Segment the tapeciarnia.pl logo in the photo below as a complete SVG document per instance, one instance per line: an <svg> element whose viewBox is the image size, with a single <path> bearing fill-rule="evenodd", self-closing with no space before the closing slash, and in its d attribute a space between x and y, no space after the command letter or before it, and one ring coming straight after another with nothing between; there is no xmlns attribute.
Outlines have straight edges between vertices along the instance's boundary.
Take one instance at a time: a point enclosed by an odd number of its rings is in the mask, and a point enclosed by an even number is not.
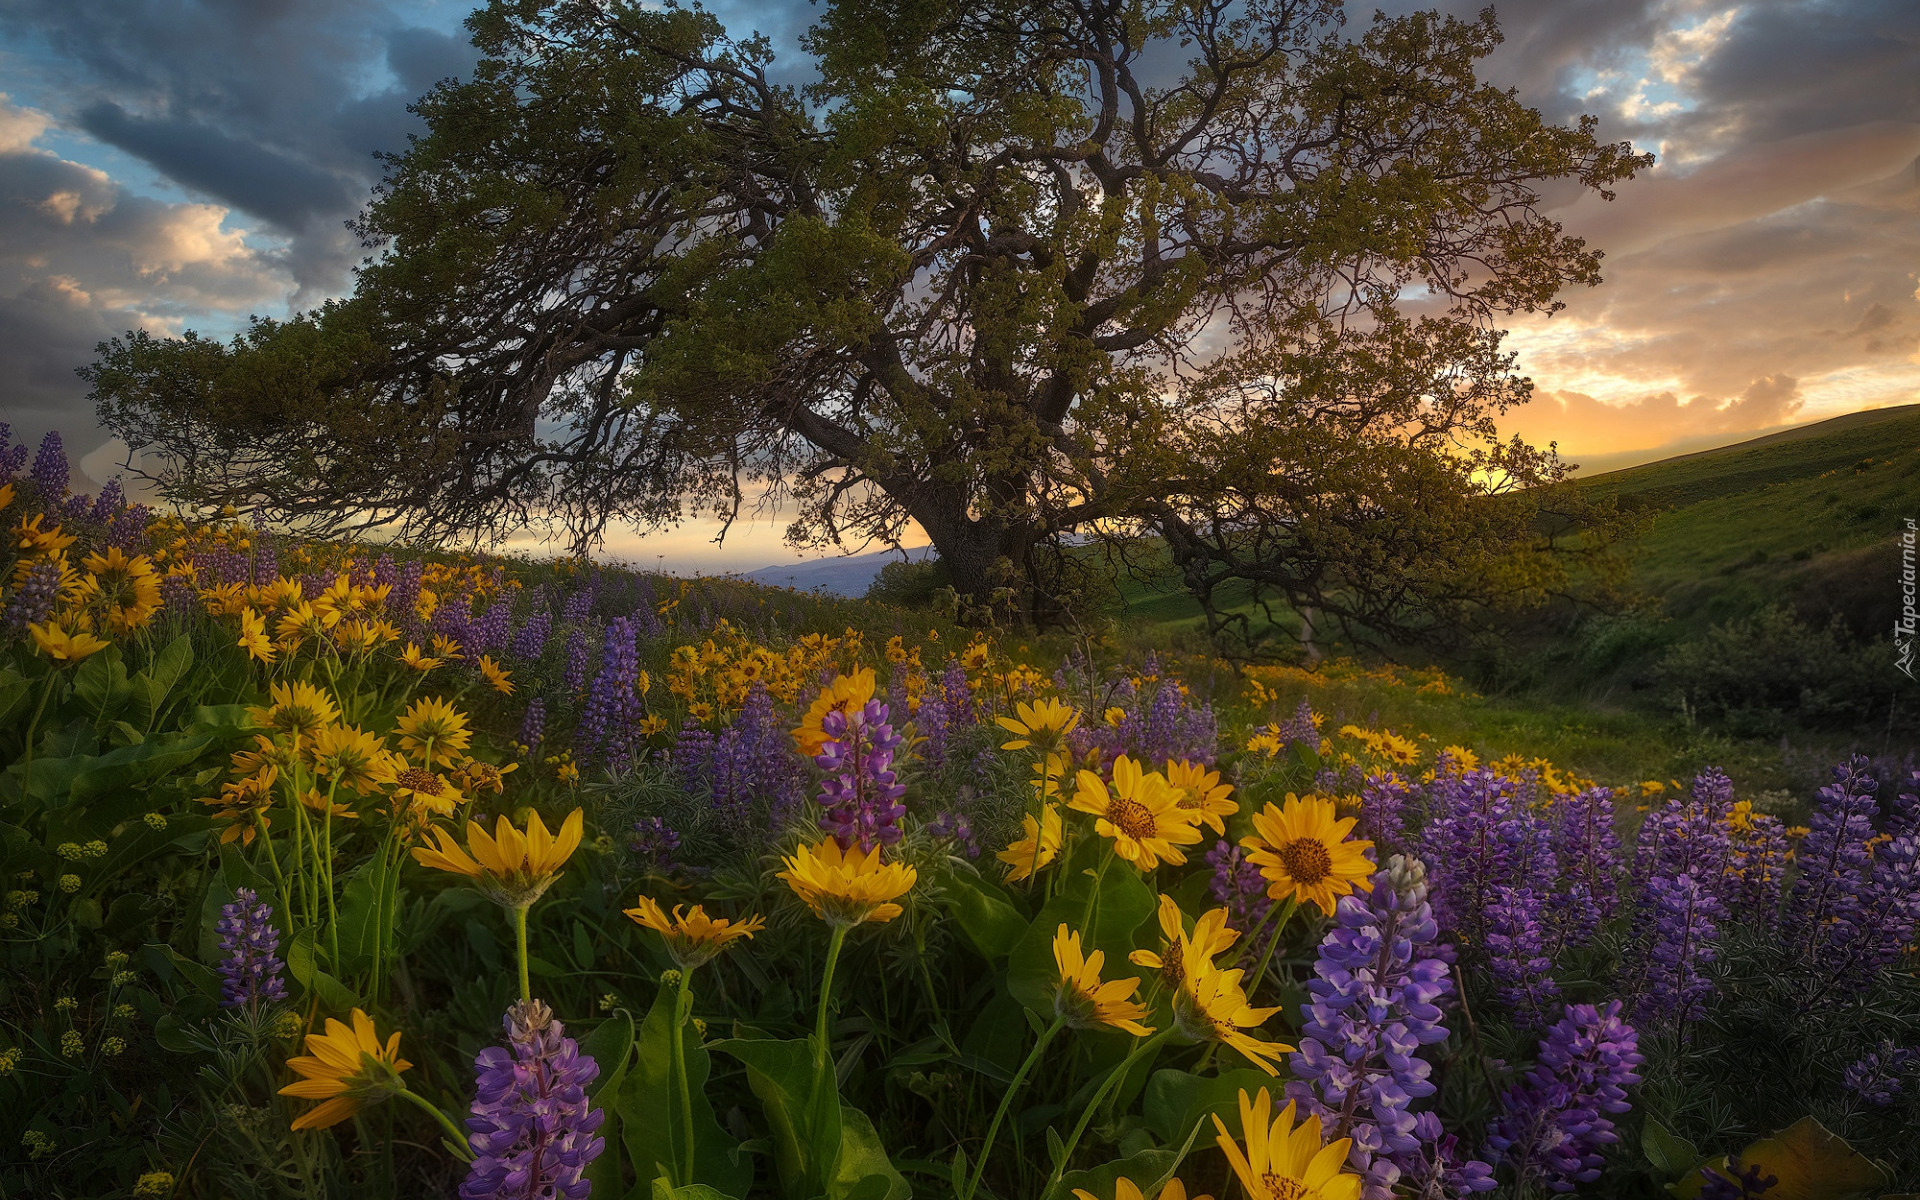
<svg viewBox="0 0 1920 1200"><path fill-rule="evenodd" d="M1894 627L1894 641L1896 652L1896 666L1911 679L1914 679L1916 628L1920 623L1920 612L1916 608L1916 518L1905 518L1905 530L1900 534L1902 607Z"/></svg>

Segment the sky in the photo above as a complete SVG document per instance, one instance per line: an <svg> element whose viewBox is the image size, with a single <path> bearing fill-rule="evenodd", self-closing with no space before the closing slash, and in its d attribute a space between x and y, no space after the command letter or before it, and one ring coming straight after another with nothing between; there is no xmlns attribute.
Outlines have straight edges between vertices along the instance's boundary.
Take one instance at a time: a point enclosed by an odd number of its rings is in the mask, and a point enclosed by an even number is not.
<svg viewBox="0 0 1920 1200"><path fill-rule="evenodd" d="M1537 394L1505 427L1595 471L1844 413L1920 401L1920 4L1909 0L1511 0L1496 6L1506 40L1481 72L1559 122L1595 114L1601 136L1655 152L1658 162L1605 203L1567 191L1550 197L1549 213L1606 251L1603 285L1566 293L1562 313L1515 320L1509 341ZM74 369L92 360L95 343L133 328L230 336L253 314L281 317L347 291L362 250L346 228L379 176L375 152L401 150L418 124L407 105L440 79L465 73L475 56L460 27L466 0L0 0L0 415L21 439L58 427L90 476L110 476L118 451L95 422ZM611 555L702 570L746 569L790 560L777 514L739 528L718 548L707 526L610 539ZM731 32L765 31L793 62L810 4L709 2ZM1483 0L1438 6L1468 16Z"/></svg>

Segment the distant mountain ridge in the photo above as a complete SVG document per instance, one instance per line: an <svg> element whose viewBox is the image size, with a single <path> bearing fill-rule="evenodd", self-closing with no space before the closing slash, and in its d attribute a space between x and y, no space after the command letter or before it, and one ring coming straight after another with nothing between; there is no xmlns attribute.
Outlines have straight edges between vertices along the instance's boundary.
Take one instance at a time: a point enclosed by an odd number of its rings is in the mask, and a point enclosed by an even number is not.
<svg viewBox="0 0 1920 1200"><path fill-rule="evenodd" d="M938 557L932 545L902 550L891 549L863 554L772 565L744 573L743 578L757 583L848 598L863 597L887 562L922 561Z"/></svg>

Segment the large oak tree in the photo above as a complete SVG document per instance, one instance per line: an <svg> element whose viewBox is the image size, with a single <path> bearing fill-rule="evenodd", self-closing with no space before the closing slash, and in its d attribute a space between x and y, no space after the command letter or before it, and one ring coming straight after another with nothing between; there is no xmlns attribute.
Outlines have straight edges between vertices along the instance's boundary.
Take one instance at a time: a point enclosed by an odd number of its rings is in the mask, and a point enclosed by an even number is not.
<svg viewBox="0 0 1920 1200"><path fill-rule="evenodd" d="M1502 317L1553 309L1563 287L1597 282L1599 254L1543 214L1542 187L1605 190L1647 161L1582 124L1563 128L1474 74L1499 37L1491 11L1472 22L1419 13L1349 28L1333 0L828 0L805 43L818 80L800 91L775 82L766 42L731 40L709 14L616 0L497 0L468 20L484 58L469 81L447 81L417 104L428 131L395 158L360 225L372 253L350 298L289 322L262 321L232 344L128 335L87 371L106 422L131 444L165 452L167 485L187 500L259 504L270 517L327 532L374 521L410 537L499 536L529 523L560 522L585 546L615 521L666 522L691 507L733 516L771 493L798 505L790 535L803 543L889 541L917 521L966 593L1042 611L1090 540L1167 554L1223 631L1260 637L1244 606L1284 603L1393 639L1454 635L1493 610L1567 589L1566 532L1582 525L1554 456L1499 440L1492 419L1529 392L1500 346Z"/></svg>

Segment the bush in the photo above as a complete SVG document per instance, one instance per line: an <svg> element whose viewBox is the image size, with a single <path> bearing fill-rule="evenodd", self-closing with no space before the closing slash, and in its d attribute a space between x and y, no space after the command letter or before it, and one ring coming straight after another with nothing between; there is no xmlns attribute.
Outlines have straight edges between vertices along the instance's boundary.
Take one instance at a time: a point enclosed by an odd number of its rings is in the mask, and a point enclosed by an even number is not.
<svg viewBox="0 0 1920 1200"><path fill-rule="evenodd" d="M1677 695L1684 709L1702 722L1722 724L1729 733L1742 736L1772 736L1784 731L1793 720L1809 728L1856 729L1886 720L1891 707L1897 727L1912 727L1914 716L1898 711L1889 670L1874 658L1874 649L1855 642L1839 619L1817 629L1809 626L1789 607L1775 604L1750 617L1712 626L1705 635L1674 646L1656 672L1661 686Z"/></svg>
<svg viewBox="0 0 1920 1200"><path fill-rule="evenodd" d="M919 561L901 561L886 563L865 595L866 600L906 608L925 608L931 606L936 591L953 585L947 566L939 558Z"/></svg>

